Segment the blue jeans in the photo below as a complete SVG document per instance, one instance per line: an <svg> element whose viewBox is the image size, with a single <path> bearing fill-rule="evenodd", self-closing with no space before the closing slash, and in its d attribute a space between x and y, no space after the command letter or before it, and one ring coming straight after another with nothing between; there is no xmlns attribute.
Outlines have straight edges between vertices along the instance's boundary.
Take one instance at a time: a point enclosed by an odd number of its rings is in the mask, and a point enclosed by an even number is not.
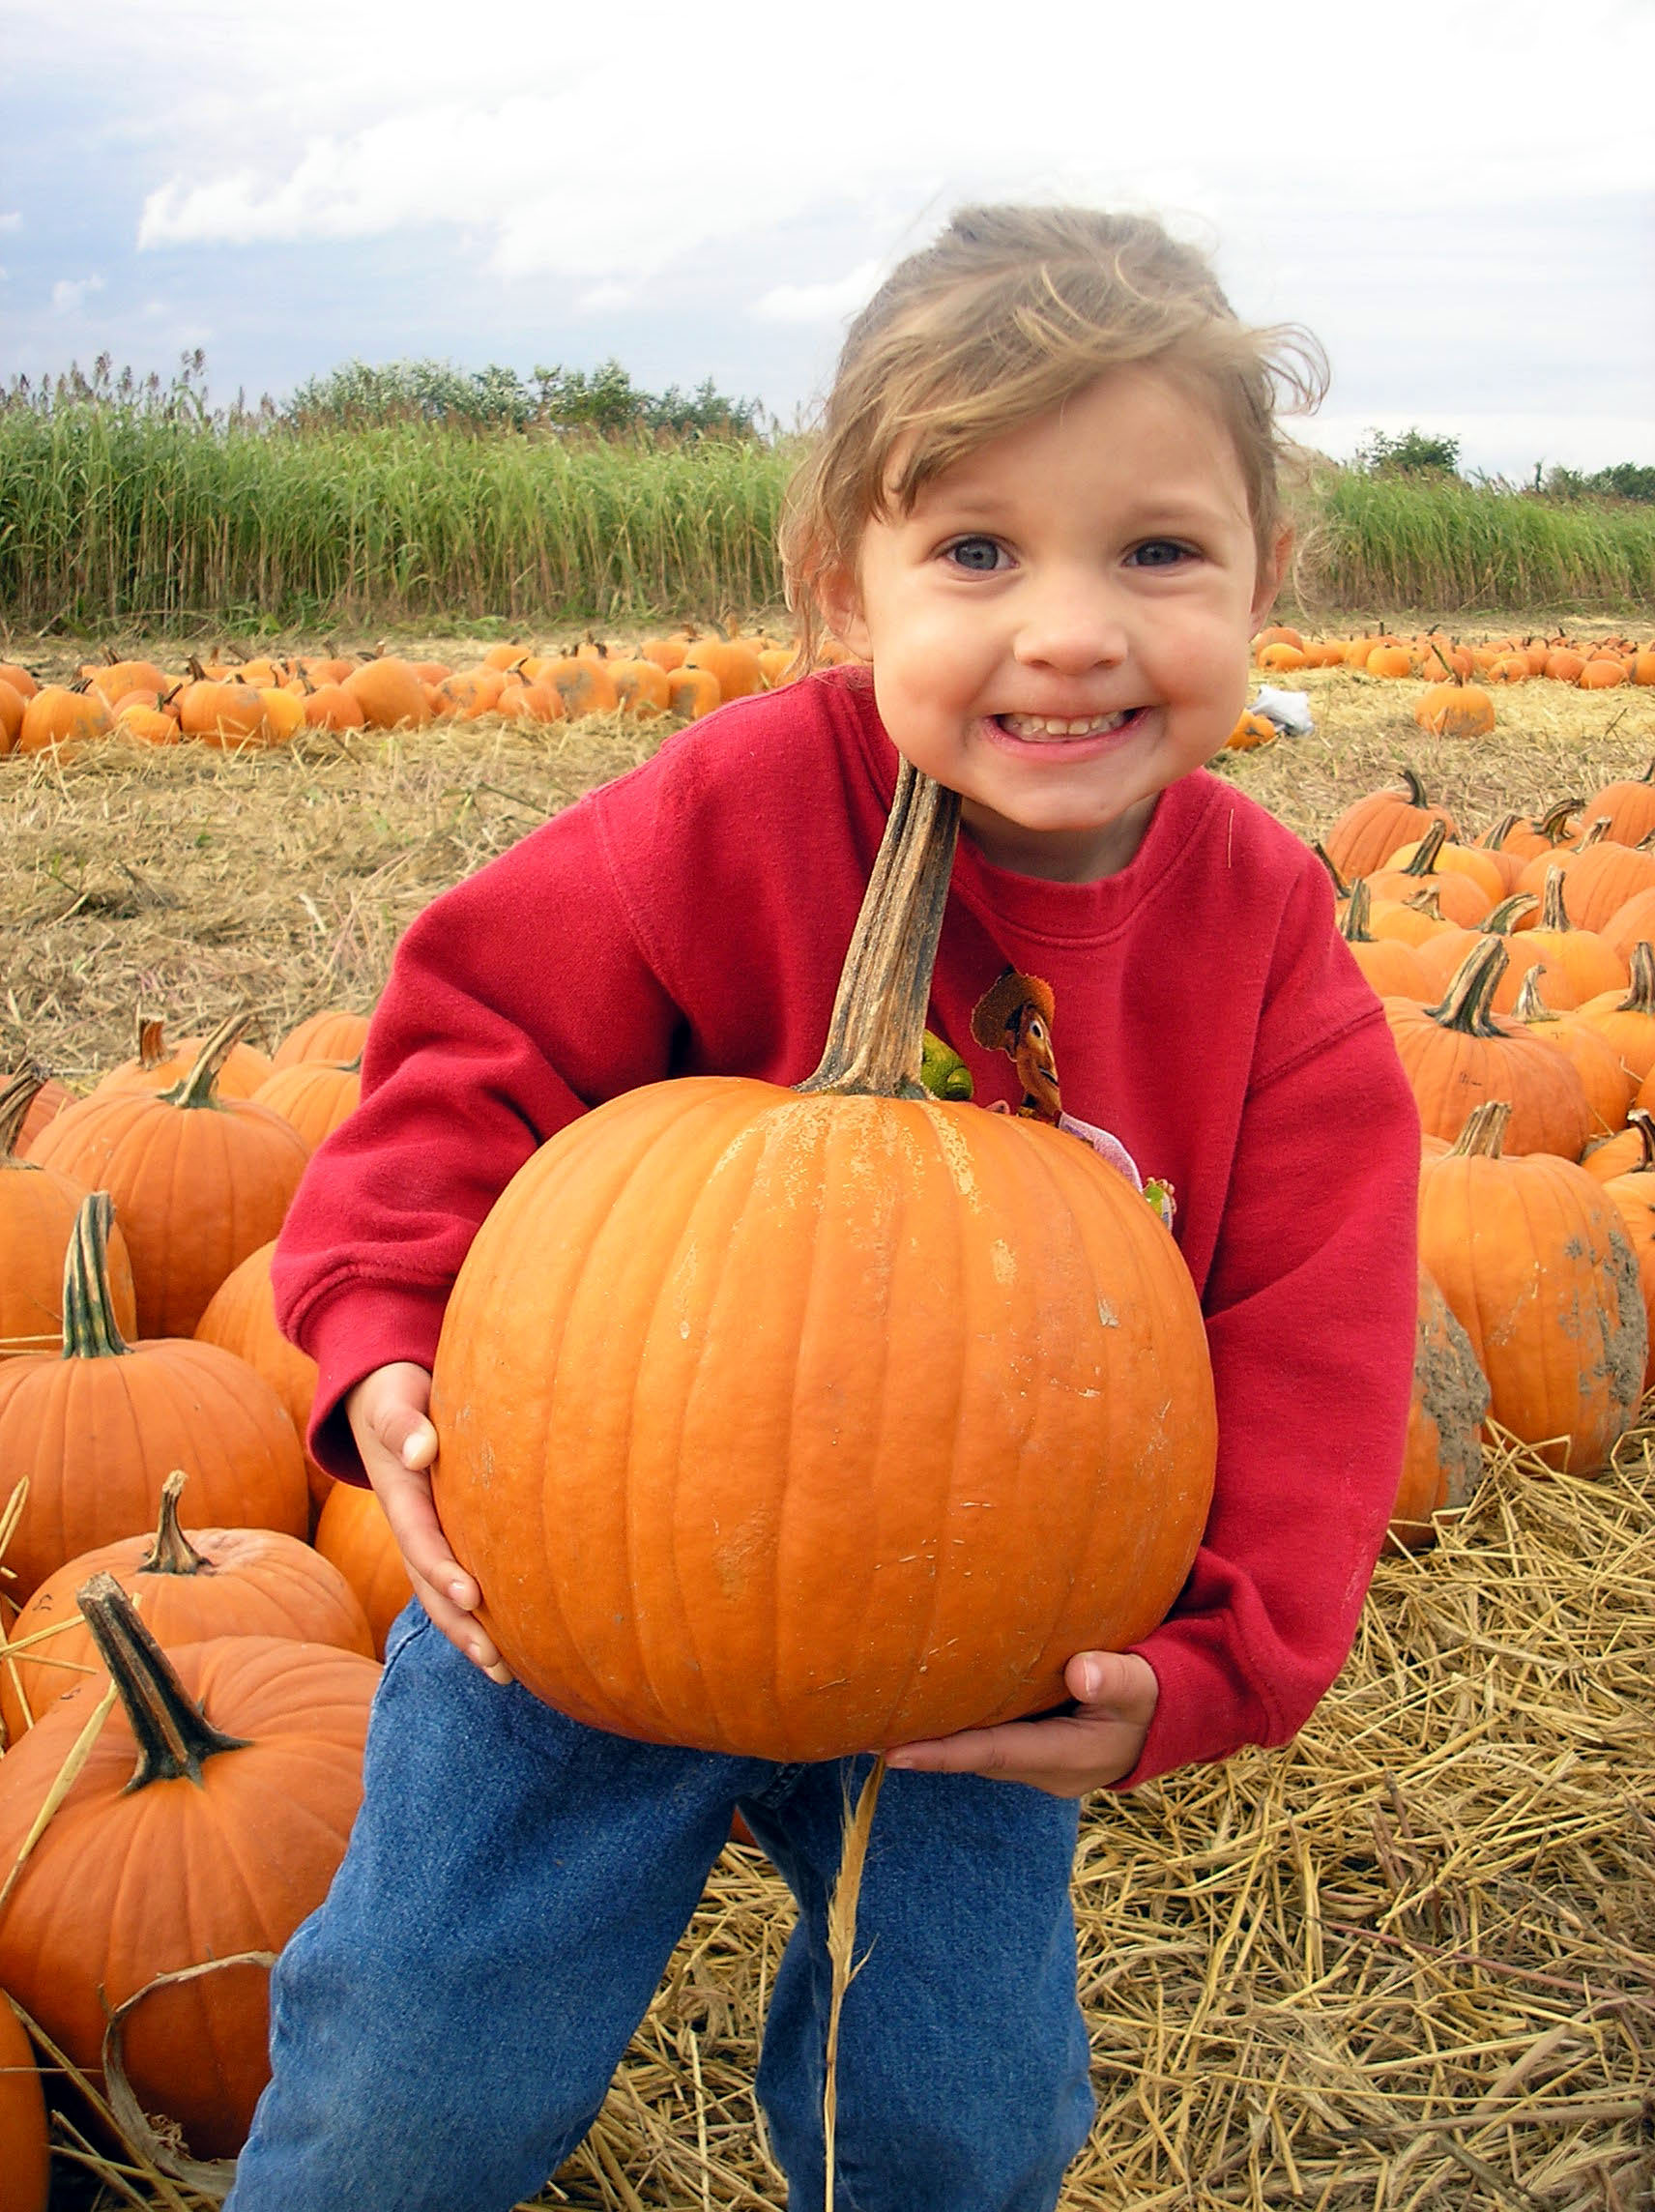
<svg viewBox="0 0 1655 2212"><path fill-rule="evenodd" d="M792 1766L638 1743L587 1728L473 1668L413 1605L394 1626L367 1739L363 1808L331 1893L284 1950L272 1978L273 2080L261 2099L225 2212L501 2212L539 2189L582 2139L700 1896L737 1804L798 1901L798 1922L775 1977L757 2084L796 2212L823 2204L822 2104L828 1987L824 1919L839 1858L844 1786L858 1787L867 1761ZM1070 1882L1077 1808L1022 1785L893 1772L880 1798L857 1914L857 1953L869 1956L845 1998L840 2034L836 2193L839 2212L1049 2212L1092 2117L1087 2037L1077 2002Z"/></svg>

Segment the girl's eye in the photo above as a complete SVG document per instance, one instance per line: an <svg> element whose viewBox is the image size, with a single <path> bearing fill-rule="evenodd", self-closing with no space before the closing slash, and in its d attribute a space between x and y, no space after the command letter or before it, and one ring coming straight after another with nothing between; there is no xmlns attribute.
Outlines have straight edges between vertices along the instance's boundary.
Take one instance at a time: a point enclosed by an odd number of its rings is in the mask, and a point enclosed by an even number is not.
<svg viewBox="0 0 1655 2212"><path fill-rule="evenodd" d="M992 572L1000 564L1002 549L996 540L987 537L971 537L956 541L947 548L947 559L961 568L975 573Z"/></svg>
<svg viewBox="0 0 1655 2212"><path fill-rule="evenodd" d="M1173 540L1150 540L1135 548L1129 557L1133 565L1145 568L1169 568L1178 565L1191 557L1189 548Z"/></svg>

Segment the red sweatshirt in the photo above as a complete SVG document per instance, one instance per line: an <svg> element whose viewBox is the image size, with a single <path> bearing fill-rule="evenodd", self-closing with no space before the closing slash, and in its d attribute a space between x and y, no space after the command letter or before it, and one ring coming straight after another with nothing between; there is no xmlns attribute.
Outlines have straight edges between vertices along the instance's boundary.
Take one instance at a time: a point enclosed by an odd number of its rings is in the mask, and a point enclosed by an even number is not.
<svg viewBox="0 0 1655 2212"><path fill-rule="evenodd" d="M1291 1738L1344 1663L1395 1494L1410 1393L1416 1308L1417 1117L1379 1006L1334 929L1327 877L1309 850L1254 802L1204 771L1168 788L1129 866L1094 884L1060 884L1003 872L960 838L928 1023L969 1064L978 1102L1021 1103L1026 1089L1008 1053L975 1040L971 1016L1009 968L1048 989L1063 1112L1117 1135L1144 1172L1173 1184L1178 1241L1203 1303L1216 1385L1220 1441L1216 1491L1203 1547L1172 1616L1140 1645L1161 1687L1144 1755L1122 1789L1186 1762ZM512 1174L556 1130L609 1096L668 1076L723 1072L795 1085L818 1062L840 971L893 792L898 763L862 671L839 669L724 709L673 738L649 764L586 798L431 905L405 934L367 1042L361 1108L316 1153L283 1229L274 1270L280 1325L320 1363L311 1448L335 1475L363 1479L340 1400L361 1378L393 1359L431 1366L448 1294L475 1231Z"/></svg>

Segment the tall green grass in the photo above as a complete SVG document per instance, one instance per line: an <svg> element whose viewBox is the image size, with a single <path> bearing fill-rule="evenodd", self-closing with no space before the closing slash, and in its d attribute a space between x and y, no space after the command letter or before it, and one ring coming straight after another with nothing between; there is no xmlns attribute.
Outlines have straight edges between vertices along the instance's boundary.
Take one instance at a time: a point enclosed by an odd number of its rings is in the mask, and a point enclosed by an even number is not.
<svg viewBox="0 0 1655 2212"><path fill-rule="evenodd" d="M0 410L0 619L18 628L244 622L297 626L439 624L491 617L546 623L721 613L774 604L781 595L775 538L792 455L784 445L713 440L673 446L569 441L542 433L476 435L417 422L299 433L250 418L213 421L91 404ZM1655 510L1630 503L1552 500L1451 481L1367 475L1326 467L1298 494L1304 555L1298 585L1301 600L1328 617L1339 611L1655 608Z"/></svg>
<svg viewBox="0 0 1655 2212"><path fill-rule="evenodd" d="M1318 473L1307 494L1305 525L1309 598L1341 607L1436 609L1446 615L1467 609L1655 609L1655 511L1648 505L1594 500L1567 502L1437 477L1415 479L1329 468Z"/></svg>
<svg viewBox="0 0 1655 2212"><path fill-rule="evenodd" d="M249 428L204 428L88 407L45 416L20 410L0 414L0 613L18 626L255 616L288 624L503 617L580 619L768 605L781 594L775 541L789 457L777 448L719 441L655 447L465 434L415 424L295 435Z"/></svg>

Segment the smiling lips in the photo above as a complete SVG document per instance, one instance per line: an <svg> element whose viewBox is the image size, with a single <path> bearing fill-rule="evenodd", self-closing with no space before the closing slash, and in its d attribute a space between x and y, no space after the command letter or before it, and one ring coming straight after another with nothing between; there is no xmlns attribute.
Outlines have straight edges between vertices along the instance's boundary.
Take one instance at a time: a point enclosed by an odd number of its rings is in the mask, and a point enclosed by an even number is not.
<svg viewBox="0 0 1655 2212"><path fill-rule="evenodd" d="M1024 742L1048 742L1102 736L1119 729L1135 715L1137 710L1124 710L1114 713L1083 719L1006 713L992 717L1007 735Z"/></svg>

